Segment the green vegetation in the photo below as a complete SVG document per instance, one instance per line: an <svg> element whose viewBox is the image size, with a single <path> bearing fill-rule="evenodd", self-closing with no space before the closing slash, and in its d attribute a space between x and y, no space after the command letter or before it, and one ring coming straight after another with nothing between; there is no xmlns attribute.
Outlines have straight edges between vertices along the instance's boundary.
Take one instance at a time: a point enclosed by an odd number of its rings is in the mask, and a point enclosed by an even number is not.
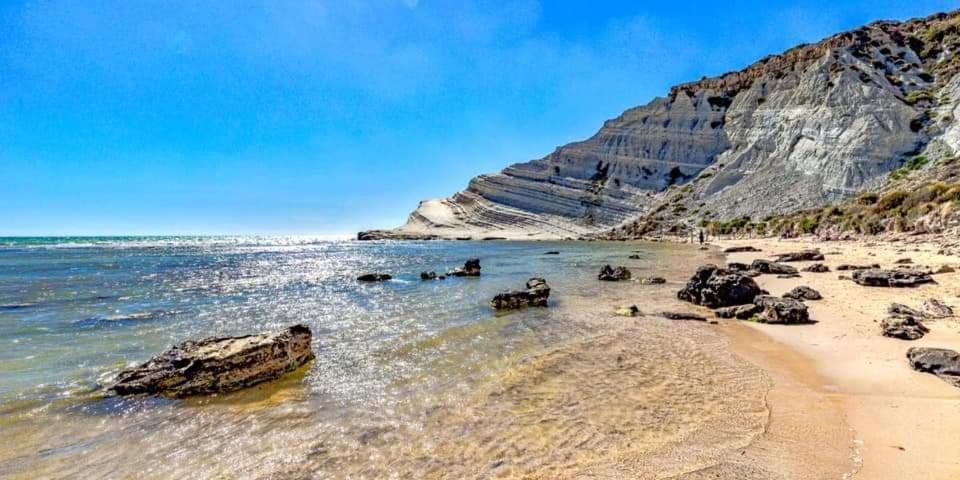
<svg viewBox="0 0 960 480"><path fill-rule="evenodd" d="M919 169L930 162L927 156L919 155L910 159L906 162L899 169L892 171L889 175L892 180L899 180L903 178L911 172Z"/></svg>
<svg viewBox="0 0 960 480"><path fill-rule="evenodd" d="M928 101L932 102L934 99L933 95L927 90L917 90L908 94L904 99L905 103L910 105L914 105L921 101Z"/></svg>

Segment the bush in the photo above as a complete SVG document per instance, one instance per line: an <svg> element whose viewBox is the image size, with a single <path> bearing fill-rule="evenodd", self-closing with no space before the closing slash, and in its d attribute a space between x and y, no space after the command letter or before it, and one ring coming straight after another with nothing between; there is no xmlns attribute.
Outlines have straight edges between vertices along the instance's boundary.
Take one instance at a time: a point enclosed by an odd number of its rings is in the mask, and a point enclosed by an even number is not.
<svg viewBox="0 0 960 480"><path fill-rule="evenodd" d="M800 221L799 226L800 230L804 233L810 234L815 232L819 224L817 219L813 217L806 216Z"/></svg>
<svg viewBox="0 0 960 480"><path fill-rule="evenodd" d="M856 200L857 203L863 205L872 205L876 204L879 198L879 194L875 192L866 192L859 195Z"/></svg>
<svg viewBox="0 0 960 480"><path fill-rule="evenodd" d="M880 213L889 212L897 208L905 201L908 196L907 192L899 191L892 191L879 198L873 209L875 212Z"/></svg>

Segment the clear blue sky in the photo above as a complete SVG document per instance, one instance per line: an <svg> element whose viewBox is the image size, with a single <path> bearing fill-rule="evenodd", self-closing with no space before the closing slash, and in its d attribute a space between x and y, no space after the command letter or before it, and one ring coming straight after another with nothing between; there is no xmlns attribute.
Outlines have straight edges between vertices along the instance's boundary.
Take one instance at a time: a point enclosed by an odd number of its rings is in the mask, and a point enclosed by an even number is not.
<svg viewBox="0 0 960 480"><path fill-rule="evenodd" d="M401 224L420 199L445 197L464 187L471 176L545 155L558 145L589 136L608 118L666 92L671 84L740 68L765 55L878 19L902 19L960 7L957 1L660 1L584 2L435 0L358 1L83 1L59 2L3 0L0 4L0 235L62 234L339 233Z"/></svg>

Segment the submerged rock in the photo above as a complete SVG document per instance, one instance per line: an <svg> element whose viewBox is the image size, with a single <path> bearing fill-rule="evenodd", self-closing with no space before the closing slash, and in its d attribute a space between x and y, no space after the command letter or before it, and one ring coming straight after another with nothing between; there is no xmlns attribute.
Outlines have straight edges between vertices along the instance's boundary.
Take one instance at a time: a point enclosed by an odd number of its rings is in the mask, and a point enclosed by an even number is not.
<svg viewBox="0 0 960 480"><path fill-rule="evenodd" d="M693 275L684 288L678 292L678 298L682 300L712 308L740 305L753 302L754 298L762 292L754 280L748 277L732 271L720 268L715 265L705 265L698 268L697 272Z"/></svg>
<svg viewBox="0 0 960 480"><path fill-rule="evenodd" d="M389 280L393 277L389 274L377 273L372 273L370 274L365 274L358 277L357 276L357 280L363 282L372 282L385 281Z"/></svg>
<svg viewBox="0 0 960 480"><path fill-rule="evenodd" d="M898 316L891 316L883 320L880 325L882 335L888 337L906 340L915 340L922 337L929 332L928 328L922 324L918 318L911 315L902 315Z"/></svg>
<svg viewBox="0 0 960 480"><path fill-rule="evenodd" d="M545 255L558 255L561 253L558 251L548 251L543 254Z"/></svg>
<svg viewBox="0 0 960 480"><path fill-rule="evenodd" d="M643 258L641 256L636 254L633 254L628 256L628 259L639 259Z"/></svg>
<svg viewBox="0 0 960 480"><path fill-rule="evenodd" d="M886 270L873 269L869 270L859 270L854 272L852 278L857 284L865 286L884 287L909 287L921 284L934 282L929 274L923 272L907 270Z"/></svg>
<svg viewBox="0 0 960 480"><path fill-rule="evenodd" d="M907 350L906 356L912 368L917 371L934 374L943 380L957 387L960 387L960 353L952 350L940 348L912 347Z"/></svg>
<svg viewBox="0 0 960 480"><path fill-rule="evenodd" d="M825 259L824 255L817 250L802 250L804 251L794 252L776 255L775 261L780 262L816 261L821 261Z"/></svg>
<svg viewBox="0 0 960 480"><path fill-rule="evenodd" d="M753 318L760 323L777 324L799 324L810 323L807 307L802 302L792 299L765 295L756 297L754 303L760 311L755 314Z"/></svg>
<svg viewBox="0 0 960 480"><path fill-rule="evenodd" d="M465 277L473 277L480 276L481 272L480 260L477 258L471 258L466 261L463 267L459 267L447 273L448 276Z"/></svg>
<svg viewBox="0 0 960 480"><path fill-rule="evenodd" d="M544 278L530 278L526 284L526 290L513 290L501 293L495 296L490 303L491 307L498 310L515 309L527 307L546 307L550 292L550 288Z"/></svg>
<svg viewBox="0 0 960 480"><path fill-rule="evenodd" d="M141 365L125 370L119 374L116 382L107 389L119 395L146 394L179 397L230 392L275 379L302 366L314 358L311 348L312 333L306 325L295 325L279 332L236 337L210 338L198 341L188 341L175 346Z"/></svg>
<svg viewBox="0 0 960 480"><path fill-rule="evenodd" d="M423 271L425 272L421 272L420 277L421 280L433 280L437 279L437 275L435 272L431 271Z"/></svg>
<svg viewBox="0 0 960 480"><path fill-rule="evenodd" d="M790 298L801 301L806 300L820 300L823 298L821 294L813 288L806 286L798 286L783 295L784 298Z"/></svg>
<svg viewBox="0 0 960 480"><path fill-rule="evenodd" d="M791 266L778 263L762 259L757 259L752 262L751 269L764 274L794 274L798 273L797 269Z"/></svg>
<svg viewBox="0 0 960 480"><path fill-rule="evenodd" d="M602 281L622 281L631 279L632 274L628 268L621 266L614 268L609 265L603 265L597 278Z"/></svg>
<svg viewBox="0 0 960 480"><path fill-rule="evenodd" d="M808 272L819 273L823 273L830 272L829 267L821 263L817 263L802 269L802 271Z"/></svg>

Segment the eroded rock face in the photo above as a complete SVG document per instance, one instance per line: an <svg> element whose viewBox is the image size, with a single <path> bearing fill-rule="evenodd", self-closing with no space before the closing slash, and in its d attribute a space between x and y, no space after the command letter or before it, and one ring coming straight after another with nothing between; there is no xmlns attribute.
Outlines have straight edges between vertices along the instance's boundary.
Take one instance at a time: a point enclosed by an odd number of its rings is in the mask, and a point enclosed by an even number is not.
<svg viewBox="0 0 960 480"><path fill-rule="evenodd" d="M753 260L752 266L752 270L765 274L790 275L796 274L798 273L797 269L791 266L762 259Z"/></svg>
<svg viewBox="0 0 960 480"><path fill-rule="evenodd" d="M513 290L501 293L495 296L490 303L491 307L497 310L505 310L529 307L547 307L550 293L550 288L544 278L532 278L527 281L525 290Z"/></svg>
<svg viewBox="0 0 960 480"><path fill-rule="evenodd" d="M311 348L312 332L305 325L295 325L279 332L237 337L211 338L198 341L188 341L175 346L141 365L122 371L108 390L120 395L144 394L180 397L230 392L275 379L302 366L314 358Z"/></svg>
<svg viewBox="0 0 960 480"><path fill-rule="evenodd" d="M857 284L865 286L882 287L910 287L926 283L931 283L933 280L930 275L924 272L908 270L890 270L872 269L870 270L858 270L853 273L852 278Z"/></svg>
<svg viewBox="0 0 960 480"><path fill-rule="evenodd" d="M751 303L757 295L761 295L761 290L754 280L741 274L720 268L715 265L706 265L698 268L697 272L693 275L684 288L678 292L678 299L712 308L716 308Z"/></svg>
<svg viewBox="0 0 960 480"><path fill-rule="evenodd" d="M816 290L807 286L798 286L783 295L784 298L790 298L801 301L808 300L820 300L824 297Z"/></svg>
<svg viewBox="0 0 960 480"><path fill-rule="evenodd" d="M477 258L473 258L466 261L463 267L459 267L447 273L448 276L465 277L476 277L480 276L481 272L480 260Z"/></svg>
<svg viewBox="0 0 960 480"><path fill-rule="evenodd" d="M597 278L602 281L621 281L630 280L632 275L629 269L623 266L613 267L609 265L604 265L601 270Z"/></svg>
<svg viewBox="0 0 960 480"><path fill-rule="evenodd" d="M752 317L758 322L772 324L801 324L810 323L807 307L803 303L793 299L763 295L755 298L754 303L760 310Z"/></svg>
<svg viewBox="0 0 960 480"><path fill-rule="evenodd" d="M816 261L821 261L825 259L824 255L817 250L805 250L801 251L776 255L775 261L780 262Z"/></svg>
<svg viewBox="0 0 960 480"><path fill-rule="evenodd" d="M906 354L908 361L913 369L922 372L934 374L943 380L957 387L960 387L960 353L949 349L939 348L911 347Z"/></svg>

